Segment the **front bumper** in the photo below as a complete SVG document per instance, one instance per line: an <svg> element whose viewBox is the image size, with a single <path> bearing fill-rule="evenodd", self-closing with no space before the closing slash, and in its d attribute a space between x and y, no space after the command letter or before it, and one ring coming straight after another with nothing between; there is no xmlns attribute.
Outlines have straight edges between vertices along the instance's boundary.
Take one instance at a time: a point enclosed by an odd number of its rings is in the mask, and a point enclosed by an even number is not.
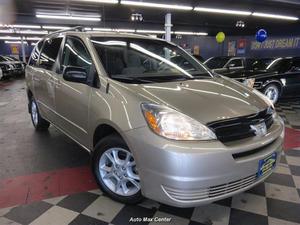
<svg viewBox="0 0 300 225"><path fill-rule="evenodd" d="M191 141L174 141L165 139L156 135L147 127L143 127L126 132L125 135L128 144L135 158L140 176L143 195L151 199L170 205L180 207L192 207L213 202L233 195L248 189L263 181L270 173L260 178L256 176L258 169L258 161L268 156L274 152L277 152L277 163L279 162L282 148L284 133L284 127L281 119L276 119L265 137L254 137L229 143L225 145L218 141L209 141L205 142ZM247 152L250 154L243 154L242 157L233 157L233 153Z"/></svg>

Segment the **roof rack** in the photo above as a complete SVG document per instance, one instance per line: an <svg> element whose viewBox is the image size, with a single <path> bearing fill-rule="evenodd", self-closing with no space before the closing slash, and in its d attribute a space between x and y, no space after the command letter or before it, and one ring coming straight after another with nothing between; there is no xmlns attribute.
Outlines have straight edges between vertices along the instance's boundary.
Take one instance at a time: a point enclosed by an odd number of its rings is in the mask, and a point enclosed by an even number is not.
<svg viewBox="0 0 300 225"><path fill-rule="evenodd" d="M45 37L47 37L51 36L55 34L61 33L69 31L78 31L82 32L85 31L83 26L75 26L77 27L67 28L69 29L64 29L49 33L50 34L45 35Z"/></svg>

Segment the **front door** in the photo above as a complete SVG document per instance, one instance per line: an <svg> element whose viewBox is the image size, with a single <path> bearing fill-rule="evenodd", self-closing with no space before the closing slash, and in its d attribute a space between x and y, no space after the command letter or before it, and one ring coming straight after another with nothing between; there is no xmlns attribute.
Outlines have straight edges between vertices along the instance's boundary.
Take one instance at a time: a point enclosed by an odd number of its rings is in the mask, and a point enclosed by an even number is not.
<svg viewBox="0 0 300 225"><path fill-rule="evenodd" d="M56 86L56 108L58 117L56 124L73 138L82 144L87 146L88 140L87 136L88 124L89 100L91 91L91 87L86 84L72 82L64 80L62 74L58 77L58 82ZM63 73L64 68L71 66L84 68L88 75L91 71L92 61L90 55L87 50L83 42L79 38L71 36L67 36L62 55L61 66L61 73Z"/></svg>

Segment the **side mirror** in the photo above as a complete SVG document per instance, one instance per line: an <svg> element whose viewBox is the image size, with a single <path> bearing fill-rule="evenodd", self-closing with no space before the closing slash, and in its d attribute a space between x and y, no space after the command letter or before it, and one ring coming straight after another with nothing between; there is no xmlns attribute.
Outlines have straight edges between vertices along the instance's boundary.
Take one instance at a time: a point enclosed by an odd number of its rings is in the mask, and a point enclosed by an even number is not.
<svg viewBox="0 0 300 225"><path fill-rule="evenodd" d="M64 80L72 82L81 83L87 84L87 72L85 68L81 67L68 66L64 68L63 72L63 76Z"/></svg>

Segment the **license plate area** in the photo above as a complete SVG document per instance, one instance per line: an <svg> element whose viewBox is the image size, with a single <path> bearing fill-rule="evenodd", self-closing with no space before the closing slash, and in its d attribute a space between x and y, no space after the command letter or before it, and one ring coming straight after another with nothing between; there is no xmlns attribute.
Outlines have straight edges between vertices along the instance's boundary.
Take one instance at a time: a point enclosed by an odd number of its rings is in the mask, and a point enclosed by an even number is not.
<svg viewBox="0 0 300 225"><path fill-rule="evenodd" d="M261 177L273 170L276 164L277 154L276 152L275 152L263 159L259 160L259 164L258 168L257 177Z"/></svg>

